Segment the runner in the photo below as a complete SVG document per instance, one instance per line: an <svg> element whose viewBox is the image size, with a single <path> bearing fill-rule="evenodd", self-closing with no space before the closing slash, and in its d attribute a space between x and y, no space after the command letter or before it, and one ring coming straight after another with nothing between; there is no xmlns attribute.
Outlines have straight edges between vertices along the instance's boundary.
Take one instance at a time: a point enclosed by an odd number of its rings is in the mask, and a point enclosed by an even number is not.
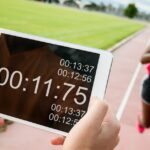
<svg viewBox="0 0 150 150"><path fill-rule="evenodd" d="M141 95L143 100L142 101L142 115L141 113L138 117L138 122L137 126L139 133L143 133L145 128L149 128L150 126L150 44L149 42L147 49L147 50L144 54L141 59L141 62L144 66L145 64L147 65L146 70L147 68L147 74L144 79L142 86L142 91Z"/></svg>

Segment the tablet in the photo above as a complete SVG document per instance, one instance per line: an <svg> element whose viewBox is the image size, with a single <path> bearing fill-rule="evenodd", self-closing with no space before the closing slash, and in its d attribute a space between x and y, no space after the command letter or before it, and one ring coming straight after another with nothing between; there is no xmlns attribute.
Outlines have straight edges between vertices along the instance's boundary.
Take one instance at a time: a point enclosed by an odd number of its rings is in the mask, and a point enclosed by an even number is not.
<svg viewBox="0 0 150 150"><path fill-rule="evenodd" d="M107 84L113 57L111 53L97 49L82 46L40 37L3 29L1 29L0 32L0 117L35 127L66 136L73 126L86 114L90 100L92 96L102 99L103 100Z"/></svg>

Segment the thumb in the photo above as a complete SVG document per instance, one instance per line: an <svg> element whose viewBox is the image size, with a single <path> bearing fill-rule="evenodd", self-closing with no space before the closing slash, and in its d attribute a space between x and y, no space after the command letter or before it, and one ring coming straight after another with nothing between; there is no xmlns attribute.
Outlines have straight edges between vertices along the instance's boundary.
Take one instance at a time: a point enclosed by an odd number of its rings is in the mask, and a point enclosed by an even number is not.
<svg viewBox="0 0 150 150"><path fill-rule="evenodd" d="M106 115L108 110L108 106L105 102L100 100L101 99L95 98L94 97L91 101L90 108L89 107L88 111L84 117L79 121L80 125L83 125L85 129L86 128L90 128L92 127L93 129L97 129L99 130L102 123Z"/></svg>

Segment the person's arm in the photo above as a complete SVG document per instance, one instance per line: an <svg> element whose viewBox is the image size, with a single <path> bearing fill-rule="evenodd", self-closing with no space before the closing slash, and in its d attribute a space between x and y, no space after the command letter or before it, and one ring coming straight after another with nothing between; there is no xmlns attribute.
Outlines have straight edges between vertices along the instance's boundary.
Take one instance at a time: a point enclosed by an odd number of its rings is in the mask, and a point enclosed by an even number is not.
<svg viewBox="0 0 150 150"><path fill-rule="evenodd" d="M141 58L141 62L142 64L146 64L150 63L150 42L147 47L147 50L146 51Z"/></svg>
<svg viewBox="0 0 150 150"><path fill-rule="evenodd" d="M63 144L63 150L112 150L115 148L119 141L119 136L118 136L120 128L120 124L110 110L110 109L106 103L101 101L98 99L93 99L90 107L87 113L72 129L66 138L62 137L58 137L52 140L51 143L55 145L59 145Z"/></svg>

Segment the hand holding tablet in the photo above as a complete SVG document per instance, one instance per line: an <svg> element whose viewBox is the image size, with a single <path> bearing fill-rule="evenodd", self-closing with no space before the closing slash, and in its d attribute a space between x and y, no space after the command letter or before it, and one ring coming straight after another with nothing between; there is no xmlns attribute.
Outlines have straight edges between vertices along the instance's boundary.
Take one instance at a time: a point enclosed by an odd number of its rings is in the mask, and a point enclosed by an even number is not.
<svg viewBox="0 0 150 150"><path fill-rule="evenodd" d="M99 149L106 150L113 150L119 142L119 138L118 134L119 134L120 127L119 123L115 117L112 113L107 103L96 98L92 98L88 111L84 117L73 127L66 138L62 137L57 137L50 142L54 145L63 145L63 150L86 150L84 149L93 150L101 150Z"/></svg>
<svg viewBox="0 0 150 150"><path fill-rule="evenodd" d="M66 135L77 122L84 116L87 111L91 96L95 96L103 99L107 83L112 61L112 55L108 52L67 43L60 42L48 39L7 30L1 30L0 41L0 117L1 117L36 127L56 133Z"/></svg>

